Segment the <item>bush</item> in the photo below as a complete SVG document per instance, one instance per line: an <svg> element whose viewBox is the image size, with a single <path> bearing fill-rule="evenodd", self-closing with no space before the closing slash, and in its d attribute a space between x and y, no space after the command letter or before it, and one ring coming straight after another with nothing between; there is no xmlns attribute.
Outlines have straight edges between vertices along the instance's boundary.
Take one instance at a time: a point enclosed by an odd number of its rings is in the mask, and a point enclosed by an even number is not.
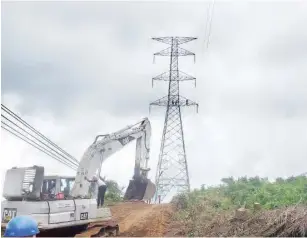
<svg viewBox="0 0 307 238"><path fill-rule="evenodd" d="M118 183L116 181L112 180L106 180L105 183L106 181L107 188L105 196L105 200L108 201L114 202L118 202L123 200L123 189L119 187Z"/></svg>
<svg viewBox="0 0 307 238"><path fill-rule="evenodd" d="M184 193L182 193L177 195L172 198L171 204L173 204L176 210L179 210L186 209L188 205L188 196Z"/></svg>
<svg viewBox="0 0 307 238"><path fill-rule="evenodd" d="M260 206L266 210L286 207L297 204L307 204L307 177L302 176L292 177L286 179L279 178L274 182L269 182L268 178L253 177L251 178L243 177L236 179L231 177L222 179L222 184L218 186L206 187L203 184L200 189L194 189L194 191L184 195L181 194L175 197L172 202L178 209L175 215L175 220L180 221L185 232L183 234L190 236L204 236L204 224L211 224L212 221L218 227L216 221L226 220L231 218L235 209L242 207L253 209L254 203L260 203Z"/></svg>

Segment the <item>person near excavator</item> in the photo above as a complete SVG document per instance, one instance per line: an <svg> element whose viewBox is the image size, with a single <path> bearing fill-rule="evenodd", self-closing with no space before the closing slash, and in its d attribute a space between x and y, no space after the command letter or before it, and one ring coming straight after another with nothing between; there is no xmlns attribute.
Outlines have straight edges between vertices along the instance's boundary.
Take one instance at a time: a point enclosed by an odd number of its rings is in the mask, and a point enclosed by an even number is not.
<svg viewBox="0 0 307 238"><path fill-rule="evenodd" d="M56 194L56 185L54 181L51 181L50 188L48 191L49 193L49 197L53 199L55 198Z"/></svg>
<svg viewBox="0 0 307 238"><path fill-rule="evenodd" d="M101 177L99 179L94 175L90 181L85 175L85 179L89 182L90 182L90 189L89 187L90 192L89 192L91 197L93 197L95 193L96 190L97 192L97 188L98 186L97 204L97 206L98 208L103 206L104 202L104 199L107 187L105 183Z"/></svg>

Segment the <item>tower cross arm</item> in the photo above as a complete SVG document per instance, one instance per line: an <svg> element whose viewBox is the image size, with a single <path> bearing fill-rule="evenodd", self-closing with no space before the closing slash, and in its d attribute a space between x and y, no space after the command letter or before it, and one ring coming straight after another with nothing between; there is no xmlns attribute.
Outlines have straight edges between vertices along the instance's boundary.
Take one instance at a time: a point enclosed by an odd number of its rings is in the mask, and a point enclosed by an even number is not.
<svg viewBox="0 0 307 238"><path fill-rule="evenodd" d="M153 37L152 40L154 40L164 43L171 45L174 39L175 40L178 42L178 45L189 42L190 41L196 40L198 38L196 37Z"/></svg>
<svg viewBox="0 0 307 238"><path fill-rule="evenodd" d="M150 106L167 106L168 104L168 96L165 96L159 99L154 101L155 102L150 103Z"/></svg>
<svg viewBox="0 0 307 238"><path fill-rule="evenodd" d="M168 96L165 96L151 103L150 102L150 107L153 106L163 106L168 107L166 106L173 107L181 107L196 106L196 107L198 113L198 110L199 104L193 101L182 96L172 95Z"/></svg>
<svg viewBox="0 0 307 238"><path fill-rule="evenodd" d="M171 71L165 72L153 78L152 79L152 80L156 80L169 81L170 79L170 75L175 76L175 79L172 78L171 80L174 81L184 81L195 80L196 78L185 73L180 71L177 72L177 70L173 70Z"/></svg>
<svg viewBox="0 0 307 238"><path fill-rule="evenodd" d="M198 109L199 104L198 103L186 98L182 96L179 96L179 105L183 107L184 106L196 106Z"/></svg>
<svg viewBox="0 0 307 238"><path fill-rule="evenodd" d="M182 48L178 47L176 51L172 51L171 47L169 47L156 53L154 53L154 56L174 56L172 57L185 56L191 55L195 56L195 54L194 53Z"/></svg>

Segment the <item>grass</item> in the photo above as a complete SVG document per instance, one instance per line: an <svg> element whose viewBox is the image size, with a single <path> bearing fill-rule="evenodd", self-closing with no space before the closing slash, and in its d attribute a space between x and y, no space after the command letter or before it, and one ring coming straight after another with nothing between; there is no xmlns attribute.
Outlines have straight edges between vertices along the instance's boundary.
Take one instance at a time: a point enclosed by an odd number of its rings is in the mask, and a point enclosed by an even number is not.
<svg viewBox="0 0 307 238"><path fill-rule="evenodd" d="M279 229L279 232L283 231L290 236L292 234L304 234L305 227L307 235L307 178L303 176L284 179L279 178L275 181L271 182L266 178L255 177L251 178L243 177L238 179L228 178L222 179L222 184L218 186L208 187L203 186L187 194L181 194L175 197L172 202L177 210L174 216L175 222L179 223L182 228L181 235L194 236L218 236L222 235L229 236L235 236L239 235L250 236L270 236L270 234L282 234L276 232L273 228L279 225L283 226L283 229ZM246 227L236 224L236 228L241 227L241 231L234 229L234 211L241 207L244 207L249 210L250 224ZM259 212L253 210L254 203L260 203L262 210ZM288 227L296 227L301 232L293 231ZM291 220L287 220L291 215L288 214L293 214ZM290 232L286 233L285 229ZM255 226L255 230L251 229ZM267 230L271 229L271 233Z"/></svg>

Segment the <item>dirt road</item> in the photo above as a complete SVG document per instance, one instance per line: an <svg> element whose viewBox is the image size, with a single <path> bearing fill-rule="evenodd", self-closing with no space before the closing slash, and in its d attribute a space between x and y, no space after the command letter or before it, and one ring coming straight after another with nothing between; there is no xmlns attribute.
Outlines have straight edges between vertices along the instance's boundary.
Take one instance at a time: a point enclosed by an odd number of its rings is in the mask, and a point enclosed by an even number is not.
<svg viewBox="0 0 307 238"><path fill-rule="evenodd" d="M114 218L118 220L119 224L120 232L120 236L162 236L168 232L168 228L170 223L170 219L172 214L172 210L169 204L152 204L154 205L138 202L127 202L112 206L111 211Z"/></svg>

